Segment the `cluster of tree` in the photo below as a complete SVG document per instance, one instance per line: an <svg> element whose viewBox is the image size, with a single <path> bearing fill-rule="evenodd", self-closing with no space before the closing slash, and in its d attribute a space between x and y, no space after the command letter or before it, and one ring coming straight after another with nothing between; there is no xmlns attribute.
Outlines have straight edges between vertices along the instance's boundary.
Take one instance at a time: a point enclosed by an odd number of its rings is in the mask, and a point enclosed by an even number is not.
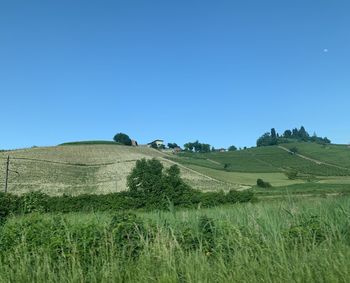
<svg viewBox="0 0 350 283"><path fill-rule="evenodd" d="M167 145L169 149L174 149L180 147L176 144L178 143L168 143Z"/></svg>
<svg viewBox="0 0 350 283"><path fill-rule="evenodd" d="M185 151L191 151L204 153L212 151L211 150L211 148L209 144L201 143L198 140L194 142L189 142L185 144L184 143L184 147Z"/></svg>
<svg viewBox="0 0 350 283"><path fill-rule="evenodd" d="M291 140L295 140L309 142L314 142L322 144L328 144L332 142L326 137L322 138L323 137L318 137L315 132L311 137L309 134L302 125L300 129L295 128L291 130L285 130L283 134L279 135L273 127L270 132L267 132L260 137L257 141L257 145L258 147L263 146L278 145L276 144L286 143L290 141Z"/></svg>
<svg viewBox="0 0 350 283"><path fill-rule="evenodd" d="M120 144L130 146L132 145L132 141L128 135L124 133L119 133L115 135L113 139L116 142Z"/></svg>
<svg viewBox="0 0 350 283"><path fill-rule="evenodd" d="M237 147L233 145L229 147L228 150L229 151L237 151Z"/></svg>

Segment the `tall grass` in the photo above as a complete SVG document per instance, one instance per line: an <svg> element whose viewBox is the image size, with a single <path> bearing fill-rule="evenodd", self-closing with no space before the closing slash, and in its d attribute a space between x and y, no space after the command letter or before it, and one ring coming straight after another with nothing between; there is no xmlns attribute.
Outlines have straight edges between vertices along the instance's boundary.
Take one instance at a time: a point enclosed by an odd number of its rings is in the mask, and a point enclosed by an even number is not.
<svg viewBox="0 0 350 283"><path fill-rule="evenodd" d="M0 282L7 282L348 282L350 278L350 267L348 260L350 253L350 197L324 199L275 201L196 210L173 210L169 212L156 211L149 213L139 213L137 218L132 220L106 213L88 214L76 213L64 215L36 214L10 218L0 230Z"/></svg>

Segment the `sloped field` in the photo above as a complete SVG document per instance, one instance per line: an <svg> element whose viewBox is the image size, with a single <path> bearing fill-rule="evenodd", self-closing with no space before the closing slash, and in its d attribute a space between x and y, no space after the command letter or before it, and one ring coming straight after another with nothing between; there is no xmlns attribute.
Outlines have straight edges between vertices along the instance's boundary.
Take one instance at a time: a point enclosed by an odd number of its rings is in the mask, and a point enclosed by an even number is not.
<svg viewBox="0 0 350 283"><path fill-rule="evenodd" d="M116 145L73 145L71 146L64 146L26 149L0 153L0 185L4 187L4 180L6 157L10 155L10 167L11 171L9 181L9 191L16 193L22 193L35 190L40 190L51 195L68 194L74 194L93 193L100 194L121 191L126 189L126 177L134 166L137 160L144 158L159 158L166 167L170 166L174 162L163 159L164 155L157 151L146 147L128 147ZM196 188L203 190L208 190L227 189L236 186L223 183L225 182L218 181L180 165L183 178L190 184ZM20 174L18 174L12 171L16 171Z"/></svg>

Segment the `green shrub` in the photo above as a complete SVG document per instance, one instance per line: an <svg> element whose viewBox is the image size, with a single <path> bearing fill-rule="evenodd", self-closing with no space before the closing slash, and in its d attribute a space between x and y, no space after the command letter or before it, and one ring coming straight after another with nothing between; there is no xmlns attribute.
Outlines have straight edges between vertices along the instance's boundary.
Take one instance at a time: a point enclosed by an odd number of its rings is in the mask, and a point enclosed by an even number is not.
<svg viewBox="0 0 350 283"><path fill-rule="evenodd" d="M11 194L1 192L0 195L0 225L4 224L4 221L5 223L7 217L12 213L18 213L20 209L19 206L20 206L19 197L16 196Z"/></svg>
<svg viewBox="0 0 350 283"><path fill-rule="evenodd" d="M216 243L215 241L216 237L216 228L215 223L213 219L208 217L204 215L200 217L198 225L199 225L199 229L201 238L202 247L202 251L209 255L215 251Z"/></svg>
<svg viewBox="0 0 350 283"><path fill-rule="evenodd" d="M239 203L250 202L254 200L254 193L250 190L238 191L234 190L231 190L226 194L225 198L225 202L230 204Z"/></svg>
<svg viewBox="0 0 350 283"><path fill-rule="evenodd" d="M315 215L309 216L302 216L298 223L291 225L289 229L284 232L285 237L290 243L295 244L317 245L323 242L326 238L327 226L321 221L319 217Z"/></svg>
<svg viewBox="0 0 350 283"><path fill-rule="evenodd" d="M286 171L285 174L289 180L293 180L297 179L298 175L298 171L293 169L289 169L291 170Z"/></svg>
<svg viewBox="0 0 350 283"><path fill-rule="evenodd" d="M12 222L7 222L3 228L0 242L2 250L11 250L24 243L27 244L26 248L30 251L35 250L39 247L49 246L49 242L53 234L51 229L53 226L48 219L44 218L39 214L31 214L21 219L21 221L16 223Z"/></svg>
<svg viewBox="0 0 350 283"><path fill-rule="evenodd" d="M41 192L35 191L37 192L32 192L24 194L21 198L23 207L23 211L24 213L43 212L47 212L48 210L48 200L49 196Z"/></svg>
<svg viewBox="0 0 350 283"><path fill-rule="evenodd" d="M145 227L143 223L135 214L131 213L119 213L113 217L109 226L111 233L112 233L114 242L119 249L123 256L129 259L133 259L137 258L140 254L144 247L144 243L147 233Z"/></svg>
<svg viewBox="0 0 350 283"><path fill-rule="evenodd" d="M263 188L269 188L273 186L268 182L266 182L259 178L258 180L257 178L257 186Z"/></svg>
<svg viewBox="0 0 350 283"><path fill-rule="evenodd" d="M189 223L185 222L186 223L181 223L181 227L180 225L175 231L175 237L180 246L183 250L187 252L192 251L199 249L200 245L200 243L197 235L192 228L192 227Z"/></svg>

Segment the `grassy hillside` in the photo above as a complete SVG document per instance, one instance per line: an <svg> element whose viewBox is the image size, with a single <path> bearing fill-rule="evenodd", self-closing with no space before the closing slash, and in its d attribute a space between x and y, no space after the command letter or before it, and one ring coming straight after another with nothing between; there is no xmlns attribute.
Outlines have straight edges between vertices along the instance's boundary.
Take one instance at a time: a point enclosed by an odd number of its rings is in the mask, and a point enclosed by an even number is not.
<svg viewBox="0 0 350 283"><path fill-rule="evenodd" d="M280 172L293 168L305 174L309 174L321 176L345 176L350 175L350 150L344 146L331 146L327 149L322 149L320 145L309 143L298 143L298 149L306 154L324 161L329 161L336 165L343 166L349 168L335 168L326 164L318 164L315 162L301 158L291 154L276 146L262 147L232 152L188 153L183 153L178 155L176 160L184 164L196 165L213 169L229 171L230 172L250 172L257 173ZM286 144L286 147L291 148L296 144Z"/></svg>
<svg viewBox="0 0 350 283"><path fill-rule="evenodd" d="M10 155L11 161L11 169L19 172L20 176L13 172L10 173L9 186L9 191L16 193L22 193L35 190L39 190L52 195L56 195L65 193L70 194L95 193L108 193L125 190L126 188L126 177L134 166L136 161L142 158L157 158L161 160L165 166L170 166L174 162L164 159L164 155L158 151L145 147L129 147L117 145L97 144L91 145L68 145L55 147L33 148L0 153L0 184L2 189L4 182L5 164L7 155ZM226 189L235 186L226 184L181 166L182 175L186 182L202 190L214 190L219 188Z"/></svg>
<svg viewBox="0 0 350 283"><path fill-rule="evenodd" d="M5 162L8 154L11 158L11 169L19 172L19 177L15 172L10 172L9 190L15 193L21 193L34 190L39 190L52 195L58 195L64 193L72 194L93 193L107 193L126 190L126 178L137 160L143 158L156 158L162 161L165 166L169 166L174 163L181 165L182 175L187 183L200 190L215 190L235 188L242 190L255 185L257 179L261 178L276 187L282 187L310 182L324 184L335 184L346 185L350 183L350 149L346 146L330 145L324 146L312 143L293 143L281 145L283 148L277 146L254 148L234 152L194 153L183 153L176 155L163 153L159 151L145 147L128 147L102 141L92 141L88 142L70 143L63 146L35 148L5 152L0 152L0 187L4 185ZM295 180L289 180L284 173L291 169L296 169L301 177ZM293 155L285 151L296 146L300 155Z"/></svg>
<svg viewBox="0 0 350 283"><path fill-rule="evenodd" d="M350 147L347 145L322 145L311 143L293 143L289 144L282 145L288 149L295 147L298 149L298 153L314 159L323 162L341 167L350 168Z"/></svg>
<svg viewBox="0 0 350 283"><path fill-rule="evenodd" d="M228 182L250 185L254 185L257 178L263 178L271 183L275 186L281 186L292 185L298 183L303 183L310 178L317 182L350 184L348 176L350 176L350 149L346 146L330 145L324 146L313 143L300 143L283 144L284 149L278 146L274 146L254 148L232 152L189 153L181 153L176 156L168 157L173 160L212 177ZM302 178L295 180L288 180L284 173L292 169L297 170ZM294 155L286 151L297 146L299 154L306 155L304 156Z"/></svg>

